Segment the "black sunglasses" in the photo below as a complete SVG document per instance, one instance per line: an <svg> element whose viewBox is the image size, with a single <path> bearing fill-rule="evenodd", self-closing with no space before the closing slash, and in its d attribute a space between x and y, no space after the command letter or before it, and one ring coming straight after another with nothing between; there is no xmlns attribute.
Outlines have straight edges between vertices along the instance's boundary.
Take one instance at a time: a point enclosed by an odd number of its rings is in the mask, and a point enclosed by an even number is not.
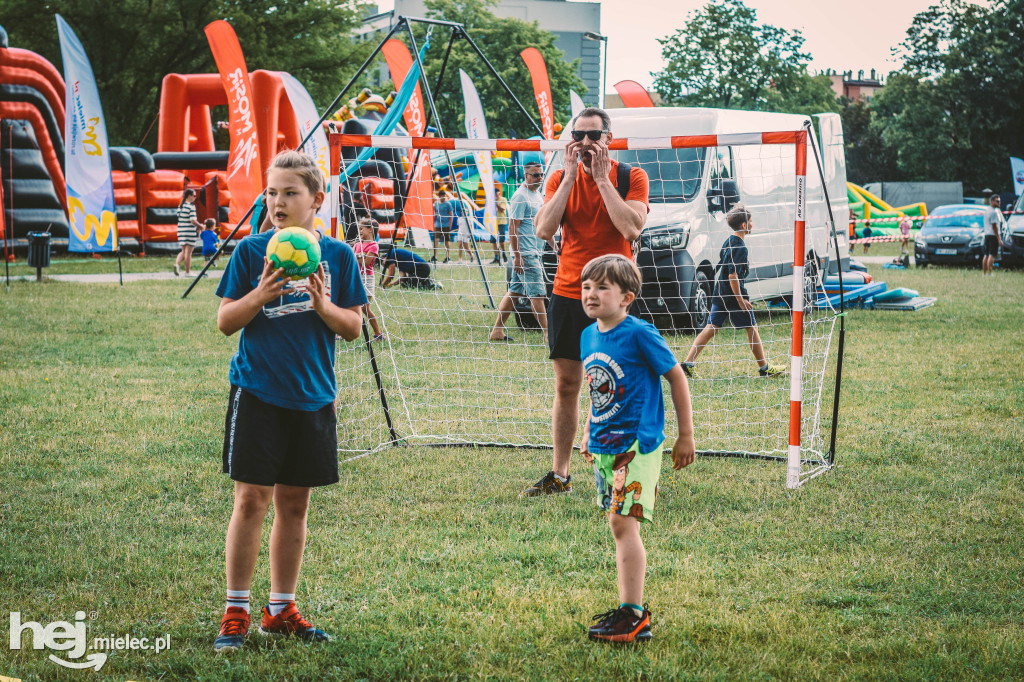
<svg viewBox="0 0 1024 682"><path fill-rule="evenodd" d="M543 172L535 172L531 173L525 173L526 178L527 177L539 177L543 176Z"/></svg>
<svg viewBox="0 0 1024 682"><path fill-rule="evenodd" d="M598 141L604 133L609 132L605 130L589 130L585 131L573 130L571 133L573 140L577 142L583 142L584 137L588 137L592 141Z"/></svg>

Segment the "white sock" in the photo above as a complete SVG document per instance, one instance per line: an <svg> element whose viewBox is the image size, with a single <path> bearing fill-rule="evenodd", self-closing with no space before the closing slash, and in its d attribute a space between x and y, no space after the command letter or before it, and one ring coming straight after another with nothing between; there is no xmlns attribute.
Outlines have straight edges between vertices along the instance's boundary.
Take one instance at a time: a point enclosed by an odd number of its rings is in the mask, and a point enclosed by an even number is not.
<svg viewBox="0 0 1024 682"><path fill-rule="evenodd" d="M764 371L768 368L769 364L766 360L765 363L763 365L759 366L759 370Z"/></svg>
<svg viewBox="0 0 1024 682"><path fill-rule="evenodd" d="M268 606L268 610L271 616L279 615L286 607L290 603L295 601L295 594L277 593L270 593Z"/></svg>
<svg viewBox="0 0 1024 682"><path fill-rule="evenodd" d="M570 480L571 476L566 476L564 477L556 473L554 474L556 478L556 479L563 483L564 483Z"/></svg>
<svg viewBox="0 0 1024 682"><path fill-rule="evenodd" d="M250 590L227 590L226 608L229 607L234 607L243 608L248 613L250 610Z"/></svg>

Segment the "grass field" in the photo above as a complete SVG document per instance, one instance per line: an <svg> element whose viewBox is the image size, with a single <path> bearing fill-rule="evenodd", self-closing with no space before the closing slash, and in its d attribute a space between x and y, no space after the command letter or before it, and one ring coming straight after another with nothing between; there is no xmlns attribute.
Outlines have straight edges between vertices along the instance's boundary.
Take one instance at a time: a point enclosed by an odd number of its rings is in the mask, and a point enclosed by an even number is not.
<svg viewBox="0 0 1024 682"><path fill-rule="evenodd" d="M849 311L836 469L795 492L784 489L784 466L750 461L702 459L679 473L665 465L656 522L644 531L649 558L646 598L653 612L655 640L644 648L609 648L586 641L585 626L617 601L613 543L592 498L583 461L573 460L578 492L562 499L520 500L517 493L551 466L548 450L401 447L343 464L340 484L314 493L299 601L306 615L337 638L326 646L263 643L255 633L244 651L220 658L211 649L223 603L223 538L231 507L230 482L219 472L227 364L237 342L216 332L214 283L206 280L183 302L181 281L132 282L125 286L16 282L0 299L0 617L13 610L44 625L85 612L89 636L171 637L170 651L113 651L100 673L60 669L42 650L9 650L7 621L0 628L0 675L20 679L592 679L1019 679L1024 677L1024 504L1024 385L1022 381L1024 274L943 268L893 271L870 267L876 278L939 298L937 306L914 313ZM49 272L116 271L116 260L54 265ZM267 599L269 576L264 552L253 587L254 604ZM169 259L146 258L144 269L169 269Z"/></svg>

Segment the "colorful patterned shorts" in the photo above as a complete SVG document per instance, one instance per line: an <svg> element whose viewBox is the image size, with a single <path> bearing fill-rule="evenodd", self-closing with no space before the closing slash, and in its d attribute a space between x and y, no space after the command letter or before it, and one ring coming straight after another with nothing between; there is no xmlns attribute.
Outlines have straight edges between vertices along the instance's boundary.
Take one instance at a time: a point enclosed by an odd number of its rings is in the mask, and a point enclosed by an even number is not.
<svg viewBox="0 0 1024 682"><path fill-rule="evenodd" d="M595 478L599 506L606 512L634 517L643 522L651 522L657 496L662 460L662 442L652 452L645 454L639 452L639 442L635 441L628 451L617 454L593 454Z"/></svg>

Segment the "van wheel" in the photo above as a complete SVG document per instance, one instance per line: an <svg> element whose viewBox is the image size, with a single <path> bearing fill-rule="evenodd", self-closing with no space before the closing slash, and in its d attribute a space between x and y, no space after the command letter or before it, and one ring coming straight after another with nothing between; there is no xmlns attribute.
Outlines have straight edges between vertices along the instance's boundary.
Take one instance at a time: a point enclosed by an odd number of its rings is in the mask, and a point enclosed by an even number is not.
<svg viewBox="0 0 1024 682"><path fill-rule="evenodd" d="M690 304L689 323L690 327L694 332L698 332L704 328L708 323L710 312L711 285L706 275L703 271L697 271L695 275L695 291Z"/></svg>

